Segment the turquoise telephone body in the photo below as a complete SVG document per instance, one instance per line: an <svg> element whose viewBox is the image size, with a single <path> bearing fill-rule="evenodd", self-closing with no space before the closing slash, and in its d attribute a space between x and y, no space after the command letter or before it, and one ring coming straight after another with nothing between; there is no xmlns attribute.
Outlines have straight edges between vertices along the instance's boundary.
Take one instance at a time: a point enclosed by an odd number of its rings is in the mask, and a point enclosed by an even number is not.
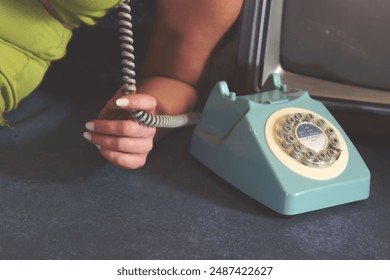
<svg viewBox="0 0 390 280"><path fill-rule="evenodd" d="M191 146L191 154L209 168L232 185L276 212L286 215L292 215L366 199L369 195L370 185L370 173L363 160L349 138L335 119L321 102L311 98L307 92L299 89L288 91L286 85L282 83L278 74L272 74L265 83L261 92L252 95L238 96L229 90L226 82L220 82L215 86L206 103L199 122L194 130Z"/></svg>
<svg viewBox="0 0 390 280"><path fill-rule="evenodd" d="M154 115L142 110L129 110L130 116L142 125L156 127L176 127L198 123L192 136L191 153L214 172L248 195L281 214L292 215L364 199L369 196L370 172L354 146L340 126L321 102L311 99L308 93L299 89L287 91L287 86L282 83L278 74L272 74L265 83L261 92L245 96L238 96L229 90L226 82L220 82L213 89L202 114L194 113L175 116ZM130 0L126 0L118 4L118 12L120 31L122 65L123 94L131 94L136 92L135 61L132 33Z"/></svg>

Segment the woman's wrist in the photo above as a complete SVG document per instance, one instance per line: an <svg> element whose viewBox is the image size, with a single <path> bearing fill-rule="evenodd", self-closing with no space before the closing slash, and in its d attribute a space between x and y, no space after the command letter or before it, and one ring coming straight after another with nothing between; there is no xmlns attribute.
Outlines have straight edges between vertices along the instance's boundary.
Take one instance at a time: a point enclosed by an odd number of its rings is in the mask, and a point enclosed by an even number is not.
<svg viewBox="0 0 390 280"><path fill-rule="evenodd" d="M193 86L179 80L167 77L157 76L151 76L145 78L139 82L137 92L150 95L156 99L157 103L155 114L176 115L191 112L194 108L197 102L197 91Z"/></svg>

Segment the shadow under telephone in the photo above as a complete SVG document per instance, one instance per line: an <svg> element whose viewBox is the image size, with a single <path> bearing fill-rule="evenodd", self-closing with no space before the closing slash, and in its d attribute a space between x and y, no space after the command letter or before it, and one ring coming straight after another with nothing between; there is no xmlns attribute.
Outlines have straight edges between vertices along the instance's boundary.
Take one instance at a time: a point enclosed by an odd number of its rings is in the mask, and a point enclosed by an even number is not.
<svg viewBox="0 0 390 280"><path fill-rule="evenodd" d="M322 103L311 98L308 92L298 89L288 90L286 85L282 83L278 74L271 74L260 92L251 95L239 96L230 91L226 82L219 82L212 91L201 114L193 113L176 116L153 115L140 110L130 110L131 116L143 125L159 127L175 127L192 124L197 124L194 130L191 146L192 155L221 177L248 195L277 212L286 215L292 215L365 199L369 197L370 181L370 173L362 158L342 128ZM131 18L129 0L119 4L120 28L122 44L124 94L136 93Z"/></svg>

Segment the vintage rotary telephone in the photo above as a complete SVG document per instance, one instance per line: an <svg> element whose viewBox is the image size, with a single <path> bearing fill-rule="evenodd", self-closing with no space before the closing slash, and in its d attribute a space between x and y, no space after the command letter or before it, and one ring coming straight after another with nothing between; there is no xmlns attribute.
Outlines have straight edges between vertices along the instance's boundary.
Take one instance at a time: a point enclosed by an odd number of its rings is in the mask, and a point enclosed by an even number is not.
<svg viewBox="0 0 390 280"><path fill-rule="evenodd" d="M245 193L277 212L286 215L292 215L356 201L368 198L370 186L370 173L363 160L346 134L334 118L322 103L311 98L308 92L298 89L288 90L286 85L282 83L278 74L271 74L259 93L243 96L238 96L230 91L226 82L219 82L212 91L201 114L193 113L176 116L160 116L137 110L130 111L131 116L142 124L157 127L175 127L197 123L192 139L191 152L197 159L227 181ZM124 60L123 77L125 94L136 93L131 19L129 1L119 4L120 13L121 36Z"/></svg>

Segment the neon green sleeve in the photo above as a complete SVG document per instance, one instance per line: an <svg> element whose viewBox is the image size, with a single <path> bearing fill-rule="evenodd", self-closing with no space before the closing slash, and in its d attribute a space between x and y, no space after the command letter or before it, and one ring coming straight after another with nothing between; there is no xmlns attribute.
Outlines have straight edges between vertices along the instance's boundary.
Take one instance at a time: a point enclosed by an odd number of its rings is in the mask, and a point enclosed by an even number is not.
<svg viewBox="0 0 390 280"><path fill-rule="evenodd" d="M105 15L107 11L122 1L118 0L49 0L56 11L66 23L73 27L78 27L82 23L90 25L96 24L98 20Z"/></svg>
<svg viewBox="0 0 390 280"><path fill-rule="evenodd" d="M16 108L18 103L38 86L49 66L51 61L59 59L65 55L67 45L72 36L72 31L65 27L62 23L52 16L38 0L0 0L0 125L4 124L2 114ZM62 20L72 26L77 27L83 23L92 25L105 15L108 10L121 1L115 0L49 0L57 13L61 16Z"/></svg>

